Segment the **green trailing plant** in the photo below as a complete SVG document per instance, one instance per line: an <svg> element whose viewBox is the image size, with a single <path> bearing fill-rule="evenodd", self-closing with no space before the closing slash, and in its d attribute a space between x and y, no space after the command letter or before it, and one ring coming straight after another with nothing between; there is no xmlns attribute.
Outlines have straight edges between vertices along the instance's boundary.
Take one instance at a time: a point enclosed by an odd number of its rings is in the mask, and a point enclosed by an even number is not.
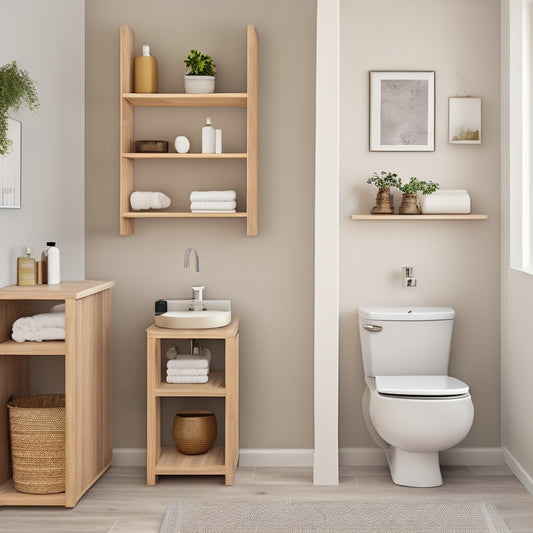
<svg viewBox="0 0 533 533"><path fill-rule="evenodd" d="M397 187L402 193L407 194L415 194L419 191L426 195L430 194L434 192L439 188L439 184L431 181L427 181L419 180L415 177L411 177L408 183L402 183L401 178Z"/></svg>
<svg viewBox="0 0 533 533"><path fill-rule="evenodd" d="M373 176L367 179L367 184L373 184L380 190L388 189L396 187L402 182L399 180L396 173L382 171L379 175L374 171Z"/></svg>
<svg viewBox="0 0 533 533"><path fill-rule="evenodd" d="M216 76L216 66L211 57L193 49L185 59L184 62L186 66L186 75L197 76Z"/></svg>
<svg viewBox="0 0 533 533"><path fill-rule="evenodd" d="M39 103L35 83L30 77L28 72L18 67L16 61L12 62L0 67L0 154L5 155L9 152L12 142L7 138L8 120L7 113L11 110L18 111L23 107L27 107L30 111L34 111L39 107Z"/></svg>

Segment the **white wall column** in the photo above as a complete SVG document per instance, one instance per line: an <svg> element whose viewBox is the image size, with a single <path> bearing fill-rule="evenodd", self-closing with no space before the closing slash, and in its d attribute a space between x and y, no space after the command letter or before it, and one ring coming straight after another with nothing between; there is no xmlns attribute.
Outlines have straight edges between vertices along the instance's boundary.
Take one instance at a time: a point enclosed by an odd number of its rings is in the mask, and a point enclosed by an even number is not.
<svg viewBox="0 0 533 533"><path fill-rule="evenodd" d="M339 84L339 22L340 0L317 0L316 98L315 214L315 294L314 325L314 470L313 481L315 485L338 485L339 341Z"/></svg>

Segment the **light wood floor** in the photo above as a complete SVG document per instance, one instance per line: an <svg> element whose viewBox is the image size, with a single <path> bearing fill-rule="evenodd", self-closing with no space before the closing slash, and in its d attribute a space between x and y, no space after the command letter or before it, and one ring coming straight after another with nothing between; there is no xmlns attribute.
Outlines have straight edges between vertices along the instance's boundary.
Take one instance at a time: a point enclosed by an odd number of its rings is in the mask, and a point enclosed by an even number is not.
<svg viewBox="0 0 533 533"><path fill-rule="evenodd" d="M391 481L386 467L342 467L339 486L312 486L312 468L238 468L234 486L225 487L221 476L160 476L155 488L145 486L145 470L140 468L113 467L87 492L74 509L26 507L0 507L0 531L12 533L23 532L54 533L58 532L123 533L141 532L145 533L158 532L164 512L169 502L180 497L243 499L286 499L291 498L330 499L443 501L477 501L490 502L496 505L512 533L533 533L533 498L505 466L443 467L444 486L436 488L420 489L395 486Z"/></svg>

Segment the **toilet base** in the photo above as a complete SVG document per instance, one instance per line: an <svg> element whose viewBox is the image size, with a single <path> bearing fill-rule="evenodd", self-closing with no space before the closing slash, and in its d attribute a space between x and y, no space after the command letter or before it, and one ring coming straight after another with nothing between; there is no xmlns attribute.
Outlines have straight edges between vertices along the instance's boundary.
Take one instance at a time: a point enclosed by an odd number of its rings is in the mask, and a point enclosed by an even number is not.
<svg viewBox="0 0 533 533"><path fill-rule="evenodd" d="M435 487L443 484L439 461L439 452L425 453L417 453L404 451L397 448L391 447L386 452L392 479L395 484L404 486L415 487Z"/></svg>

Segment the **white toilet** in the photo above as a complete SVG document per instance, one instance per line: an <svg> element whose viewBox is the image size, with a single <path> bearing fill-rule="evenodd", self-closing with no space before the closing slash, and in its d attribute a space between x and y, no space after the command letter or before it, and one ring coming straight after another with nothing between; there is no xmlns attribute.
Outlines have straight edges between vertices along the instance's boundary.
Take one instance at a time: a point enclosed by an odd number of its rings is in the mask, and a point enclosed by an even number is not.
<svg viewBox="0 0 533 533"><path fill-rule="evenodd" d="M430 487L443 485L439 462L439 451L453 447L466 437L473 423L474 409L468 385L447 375L455 310L449 307L379 307L361 306L358 311L360 335L366 388L363 398L363 412L367 428L375 441L385 452L394 484L415 487Z"/></svg>

